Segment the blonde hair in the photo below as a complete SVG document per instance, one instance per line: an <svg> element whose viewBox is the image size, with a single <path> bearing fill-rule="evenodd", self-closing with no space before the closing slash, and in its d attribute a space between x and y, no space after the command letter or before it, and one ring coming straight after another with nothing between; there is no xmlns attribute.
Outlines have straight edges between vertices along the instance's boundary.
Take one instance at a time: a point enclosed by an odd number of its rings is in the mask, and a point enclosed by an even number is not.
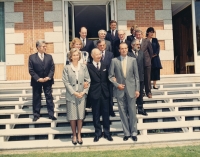
<svg viewBox="0 0 200 157"><path fill-rule="evenodd" d="M79 61L81 58L81 53L79 49L77 48L72 48L68 54L67 55L68 58L71 63L72 61L72 57L75 52L78 52L79 56Z"/></svg>
<svg viewBox="0 0 200 157"><path fill-rule="evenodd" d="M74 48L75 43L80 43L81 45L81 49L83 46L82 42L79 38L75 38L71 41L70 46L71 49Z"/></svg>

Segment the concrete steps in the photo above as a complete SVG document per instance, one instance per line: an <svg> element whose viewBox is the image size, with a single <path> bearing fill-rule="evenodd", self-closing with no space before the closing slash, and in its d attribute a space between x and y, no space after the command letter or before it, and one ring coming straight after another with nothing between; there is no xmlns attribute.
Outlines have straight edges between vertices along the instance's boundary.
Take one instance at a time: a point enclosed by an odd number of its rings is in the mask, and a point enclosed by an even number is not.
<svg viewBox="0 0 200 157"><path fill-rule="evenodd" d="M116 117L110 117L111 130L114 140L113 142L109 142L102 137L99 142L95 143L93 141L94 128L92 122L91 109L86 109L86 116L82 130L84 145L75 147L93 147L119 145L133 145L149 143L163 142L178 141L199 140L200 136L199 127L200 129L200 113L199 109L200 105L200 75L193 74L191 75L178 75L162 76L160 81L157 83L160 88L157 90L152 90L153 94L153 98L151 99L144 97L144 107L148 113L148 116L137 115L138 121L138 125L137 125L139 133L137 142L133 142L130 138L127 142L123 142L123 132L117 106L116 99L113 99L114 103L114 110L116 114ZM0 81L0 150L13 149L48 148L65 147L72 148L74 147L71 142L71 129L68 121L67 123L65 114L67 113L65 105L65 89L61 80L56 80L53 86L53 92L55 107L55 115L58 119L57 121L53 121L46 117L47 113L46 105L44 96L43 96L41 113L42 117L36 122L32 122L32 93L29 83L31 81ZM43 136L44 134L45 138L37 139L36 136ZM27 137L24 140L23 137Z"/></svg>

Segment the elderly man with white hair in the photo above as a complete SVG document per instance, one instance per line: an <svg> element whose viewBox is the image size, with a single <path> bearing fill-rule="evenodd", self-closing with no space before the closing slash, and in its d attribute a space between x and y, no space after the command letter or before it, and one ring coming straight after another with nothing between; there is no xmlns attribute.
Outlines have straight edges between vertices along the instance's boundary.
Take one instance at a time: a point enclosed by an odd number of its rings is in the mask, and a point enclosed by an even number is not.
<svg viewBox="0 0 200 157"><path fill-rule="evenodd" d="M117 40L115 40L113 48L115 49L113 49L114 57L119 57L120 56L119 47L120 43L126 43L128 46L128 52L130 52L132 48L131 47L131 42L126 39L126 35L124 31L122 30L118 30L118 35L119 39Z"/></svg>
<svg viewBox="0 0 200 157"><path fill-rule="evenodd" d="M106 40L105 39L107 32L104 30L99 30L98 33L99 39L98 40L94 40L93 42L95 47L97 47L97 43L99 40L104 41L105 41L106 47L106 49L104 50L112 52L112 48L111 43L110 41Z"/></svg>

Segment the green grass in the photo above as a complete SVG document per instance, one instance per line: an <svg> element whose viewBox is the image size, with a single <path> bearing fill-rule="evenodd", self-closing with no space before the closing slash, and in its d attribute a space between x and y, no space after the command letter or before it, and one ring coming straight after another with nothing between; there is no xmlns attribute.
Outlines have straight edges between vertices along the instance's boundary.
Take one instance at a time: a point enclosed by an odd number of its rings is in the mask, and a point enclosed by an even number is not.
<svg viewBox="0 0 200 157"><path fill-rule="evenodd" d="M106 151L97 151L73 152L61 152L57 153L41 152L31 152L27 154L20 154L4 155L0 155L0 156L5 157L200 157L200 145L195 145L197 146L189 146L175 147L155 148L149 147L151 148L139 149L120 150Z"/></svg>

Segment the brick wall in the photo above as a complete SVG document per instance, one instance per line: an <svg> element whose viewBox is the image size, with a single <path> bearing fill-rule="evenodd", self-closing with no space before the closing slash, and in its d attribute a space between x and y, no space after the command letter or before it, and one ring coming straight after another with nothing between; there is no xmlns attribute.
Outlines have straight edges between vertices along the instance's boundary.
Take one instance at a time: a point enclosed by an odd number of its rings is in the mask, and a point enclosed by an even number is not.
<svg viewBox="0 0 200 157"><path fill-rule="evenodd" d="M38 39L45 39L45 32L53 32L53 22L44 22L44 12L47 11L52 11L52 1L36 0L34 0L33 6L32 4L32 0L23 0L23 2L15 2L14 5L14 12L23 12L23 22L21 23L15 23L14 27L15 33L23 33L24 35L24 43L22 44L15 44L15 54L23 54L24 56L24 65L17 66L13 65L11 65L6 67L7 75L7 80L25 80L30 79L30 76L28 72L28 60L29 56L37 51L35 47L35 44ZM56 65L55 78L61 78L61 74L60 69L62 72L63 65L57 64ZM54 51L54 46L52 43L48 43L47 46L47 53L53 53Z"/></svg>
<svg viewBox="0 0 200 157"><path fill-rule="evenodd" d="M157 10L161 11L165 8L163 7L164 5L162 4L168 0L126 0L126 9L129 10L134 10L135 12L135 19L133 20L127 20L127 30L130 30L130 27L134 25L138 25L143 32L143 37L145 37L145 33L147 28L150 27L154 27L155 30L161 30L165 31L164 28L164 19L159 19L161 20L156 19L155 15L156 15L155 11ZM163 66L163 69L161 70L161 74L165 75L170 74L174 74L174 62L166 59L161 61ZM165 43L166 41L158 38L160 45L160 49L162 50L166 50ZM156 34L155 32L155 36L156 38ZM168 2L171 3L171 1Z"/></svg>

